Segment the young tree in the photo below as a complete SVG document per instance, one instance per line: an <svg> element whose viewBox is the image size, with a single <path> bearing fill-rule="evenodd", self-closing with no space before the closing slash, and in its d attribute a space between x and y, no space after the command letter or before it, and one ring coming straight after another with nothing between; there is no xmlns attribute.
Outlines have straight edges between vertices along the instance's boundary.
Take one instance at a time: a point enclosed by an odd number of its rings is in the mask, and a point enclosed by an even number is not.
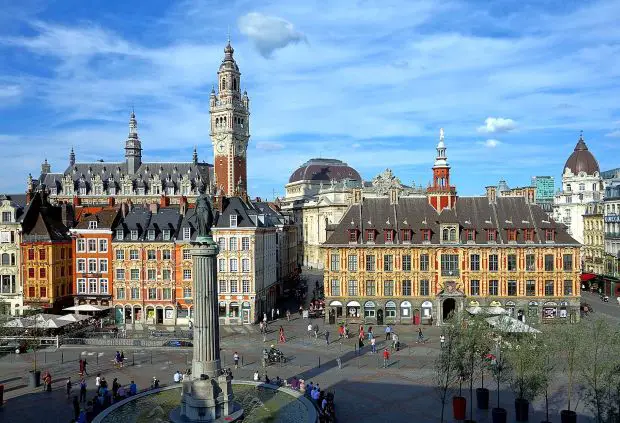
<svg viewBox="0 0 620 423"><path fill-rule="evenodd" d="M565 373L568 379L567 386L567 411L571 413L571 403L575 386L575 379L580 368L580 364L583 357L580 355L583 349L582 345L586 334L584 333L582 324L567 325L559 325L553 332L553 338L552 342L558 347L556 360L560 360L560 370Z"/></svg>
<svg viewBox="0 0 620 423"><path fill-rule="evenodd" d="M460 376L459 371L460 361L459 357L460 351L460 330L457 321L458 319L453 318L444 329L446 339L445 344L436 360L434 365L436 390L442 405L440 422L444 423L445 406L448 400L448 395L450 390L456 383Z"/></svg>
<svg viewBox="0 0 620 423"><path fill-rule="evenodd" d="M489 326L485 320L480 316L475 315L467 319L461 333L461 346L462 352L461 354L463 373L467 375L469 380L470 406L470 419L473 419L473 383L479 373L482 376L485 364L485 356L489 351L491 347L491 342Z"/></svg>

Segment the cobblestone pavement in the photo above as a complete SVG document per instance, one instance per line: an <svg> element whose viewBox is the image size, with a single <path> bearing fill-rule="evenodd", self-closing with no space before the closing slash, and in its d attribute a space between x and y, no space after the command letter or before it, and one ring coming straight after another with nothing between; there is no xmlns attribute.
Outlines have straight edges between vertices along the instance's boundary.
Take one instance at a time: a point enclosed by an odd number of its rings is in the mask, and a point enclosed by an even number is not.
<svg viewBox="0 0 620 423"><path fill-rule="evenodd" d="M307 334L308 320L300 319L296 313L290 323L283 318L271 323L264 343L257 327L222 327L222 355L224 366L232 367L232 355L236 350L243 357L243 367L232 370L236 379L250 379L256 369L273 377L289 378L296 375L308 381L318 382L322 388L334 391L339 422L409 421L422 422L438 422L441 406L433 386L434 381L433 362L437 353L440 328L422 327L429 342L422 344L415 343L417 326L396 326L403 348L393 353L388 367L383 369L380 354L370 354L368 343L359 354L355 349L355 339L337 340L337 328L316 320L322 333L326 328L330 333L330 344L322 337L316 338ZM111 383L115 377L124 385L135 379L140 389L148 387L153 376L158 377L163 384L171 384L174 371L188 368L191 361L191 349L169 348L133 349L125 348L126 364L123 369L115 369L113 361L115 347L96 348L80 346L41 351L37 353L38 369L49 370L53 377L53 392L47 393L27 388L25 376L32 366L33 354L10 355L0 358L0 384L5 384L5 403L0 412L0 422L70 422L72 409L65 395L65 379L70 376L74 384L73 394L78 394L78 358L87 358L89 396L93 396L94 378L98 371ZM273 365L264 370L260 364L261 349L277 343L278 328L281 324L288 339L286 343L277 345L289 359L285 365ZM553 391L550 399L551 421L559 421L559 409L564 408L562 395ZM501 405L509 411L508 421L514 421L513 395L502 387L500 397ZM530 416L531 421L544 421L541 400L534 402ZM474 408L474 419L480 423L490 422L490 411L477 412ZM379 340L377 346L380 350L385 346L384 327L376 327L374 331ZM447 421L453 421L451 403L446 406ZM496 404L496 391L491 388L491 406ZM468 387L463 387L463 394L469 402ZM562 387L562 378L558 376L556 389ZM336 358L341 358L342 368L337 367Z"/></svg>

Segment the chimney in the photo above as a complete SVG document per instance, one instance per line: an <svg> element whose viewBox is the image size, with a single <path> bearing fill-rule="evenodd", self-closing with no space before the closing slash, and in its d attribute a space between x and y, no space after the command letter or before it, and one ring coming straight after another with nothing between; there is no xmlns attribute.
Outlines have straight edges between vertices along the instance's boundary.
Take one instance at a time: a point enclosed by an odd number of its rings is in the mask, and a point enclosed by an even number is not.
<svg viewBox="0 0 620 423"><path fill-rule="evenodd" d="M74 196L73 199L73 205L76 206L76 207L81 205L81 200L78 196Z"/></svg>
<svg viewBox="0 0 620 423"><path fill-rule="evenodd" d="M170 204L170 198L165 195L161 195L160 200L160 207L168 207ZM183 196L182 198L184 198Z"/></svg>
<svg viewBox="0 0 620 423"><path fill-rule="evenodd" d="M115 198L113 197L108 197L108 206L113 207L114 207L115 203Z"/></svg>
<svg viewBox="0 0 620 423"><path fill-rule="evenodd" d="M149 209L151 213L156 214L157 214L159 207L160 206L156 203L150 203L149 205Z"/></svg>
<svg viewBox="0 0 620 423"><path fill-rule="evenodd" d="M181 196L179 202L179 211L182 216L184 216L187 211L188 204L187 199L185 196Z"/></svg>
<svg viewBox="0 0 620 423"><path fill-rule="evenodd" d="M489 202L494 203L496 202L496 187L494 186L487 186L486 189L486 195L489 201Z"/></svg>
<svg viewBox="0 0 620 423"><path fill-rule="evenodd" d="M63 202L60 207L61 207L61 219L63 224L68 228L72 228L74 225L74 216L73 207L69 204L67 202Z"/></svg>
<svg viewBox="0 0 620 423"><path fill-rule="evenodd" d="M129 210L129 206L128 206L127 202L123 202L121 205L121 213L123 218L125 218L127 215Z"/></svg>

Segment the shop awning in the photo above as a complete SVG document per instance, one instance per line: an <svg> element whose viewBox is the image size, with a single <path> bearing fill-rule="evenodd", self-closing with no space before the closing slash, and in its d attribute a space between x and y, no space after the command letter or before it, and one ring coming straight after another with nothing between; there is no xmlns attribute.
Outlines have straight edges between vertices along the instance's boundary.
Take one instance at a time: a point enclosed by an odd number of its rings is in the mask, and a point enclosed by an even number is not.
<svg viewBox="0 0 620 423"><path fill-rule="evenodd" d="M66 308L63 309L63 311L93 312L102 311L112 308L113 307L106 306L87 304L81 304L83 305L78 305Z"/></svg>
<svg viewBox="0 0 620 423"><path fill-rule="evenodd" d="M597 275L592 273L582 273L580 278L582 282L586 282L591 280L597 277Z"/></svg>
<svg viewBox="0 0 620 423"><path fill-rule="evenodd" d="M498 330L503 332L514 333L540 333L540 331L524 323L517 319L504 315L486 318L486 321L493 327Z"/></svg>

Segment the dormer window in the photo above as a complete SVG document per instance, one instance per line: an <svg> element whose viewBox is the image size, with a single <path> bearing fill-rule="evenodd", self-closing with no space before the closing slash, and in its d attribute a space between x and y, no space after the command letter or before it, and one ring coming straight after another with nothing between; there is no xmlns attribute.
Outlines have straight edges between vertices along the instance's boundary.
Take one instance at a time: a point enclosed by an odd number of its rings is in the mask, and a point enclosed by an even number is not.
<svg viewBox="0 0 620 423"><path fill-rule="evenodd" d="M131 230L131 240L138 240L138 230Z"/></svg>
<svg viewBox="0 0 620 423"><path fill-rule="evenodd" d="M370 243L374 243L375 241L375 230L373 229L367 229L366 232L366 241Z"/></svg>
<svg viewBox="0 0 620 423"><path fill-rule="evenodd" d="M122 229L117 229L116 232L116 238L120 240L122 240L124 237L124 230Z"/></svg>
<svg viewBox="0 0 620 423"><path fill-rule="evenodd" d="M470 229L466 230L466 240L468 243L475 242L475 238L476 232L474 229Z"/></svg>
<svg viewBox="0 0 620 423"><path fill-rule="evenodd" d="M387 243L393 243L394 239L394 230L390 229L386 229L384 232L384 236L386 244Z"/></svg>
<svg viewBox="0 0 620 423"><path fill-rule="evenodd" d="M57 193L57 189L58 188L54 187L50 189L50 194L52 195L56 195Z"/></svg>
<svg viewBox="0 0 620 423"><path fill-rule="evenodd" d="M534 240L534 229L523 229L524 237L525 242L533 242Z"/></svg>
<svg viewBox="0 0 620 423"><path fill-rule="evenodd" d="M352 243L357 243L358 233L357 229L350 229L348 230L349 236L349 242Z"/></svg>
<svg viewBox="0 0 620 423"><path fill-rule="evenodd" d="M230 227L232 228L236 228L237 226L237 217L239 217L235 214L234 214L230 216Z"/></svg>
<svg viewBox="0 0 620 423"><path fill-rule="evenodd" d="M493 243L497 241L497 231L494 229L487 229L487 242L493 242Z"/></svg>
<svg viewBox="0 0 620 423"><path fill-rule="evenodd" d="M97 221L90 221L89 224L88 228L91 229L97 229Z"/></svg>
<svg viewBox="0 0 620 423"><path fill-rule="evenodd" d="M442 226L441 231L442 236L441 238L441 242L444 243L453 243L457 242L457 227L453 225L449 225L447 226Z"/></svg>
<svg viewBox="0 0 620 423"><path fill-rule="evenodd" d="M546 229L545 232L545 238L546 242L554 242L555 240L555 230L551 229Z"/></svg>
<svg viewBox="0 0 620 423"><path fill-rule="evenodd" d="M191 228L189 227L184 227L183 230L183 240L190 240L191 236Z"/></svg>
<svg viewBox="0 0 620 423"><path fill-rule="evenodd" d="M82 195L86 195L87 191L85 187L80 187L79 190L79 194Z"/></svg>
<svg viewBox="0 0 620 423"><path fill-rule="evenodd" d="M402 241L405 243L411 243L412 233L411 229L402 229L401 232Z"/></svg>
<svg viewBox="0 0 620 423"><path fill-rule="evenodd" d="M425 243L429 243L431 240L431 230L429 229L424 229L420 232L422 232L422 241Z"/></svg>
<svg viewBox="0 0 620 423"><path fill-rule="evenodd" d="M507 234L508 242L517 242L517 230L515 229L507 229Z"/></svg>
<svg viewBox="0 0 620 423"><path fill-rule="evenodd" d="M149 229L147 233L147 237L149 241L154 241L155 239L155 230L153 229Z"/></svg>
<svg viewBox="0 0 620 423"><path fill-rule="evenodd" d="M162 233L163 240L168 241L171 239L171 231L168 229L164 229Z"/></svg>

